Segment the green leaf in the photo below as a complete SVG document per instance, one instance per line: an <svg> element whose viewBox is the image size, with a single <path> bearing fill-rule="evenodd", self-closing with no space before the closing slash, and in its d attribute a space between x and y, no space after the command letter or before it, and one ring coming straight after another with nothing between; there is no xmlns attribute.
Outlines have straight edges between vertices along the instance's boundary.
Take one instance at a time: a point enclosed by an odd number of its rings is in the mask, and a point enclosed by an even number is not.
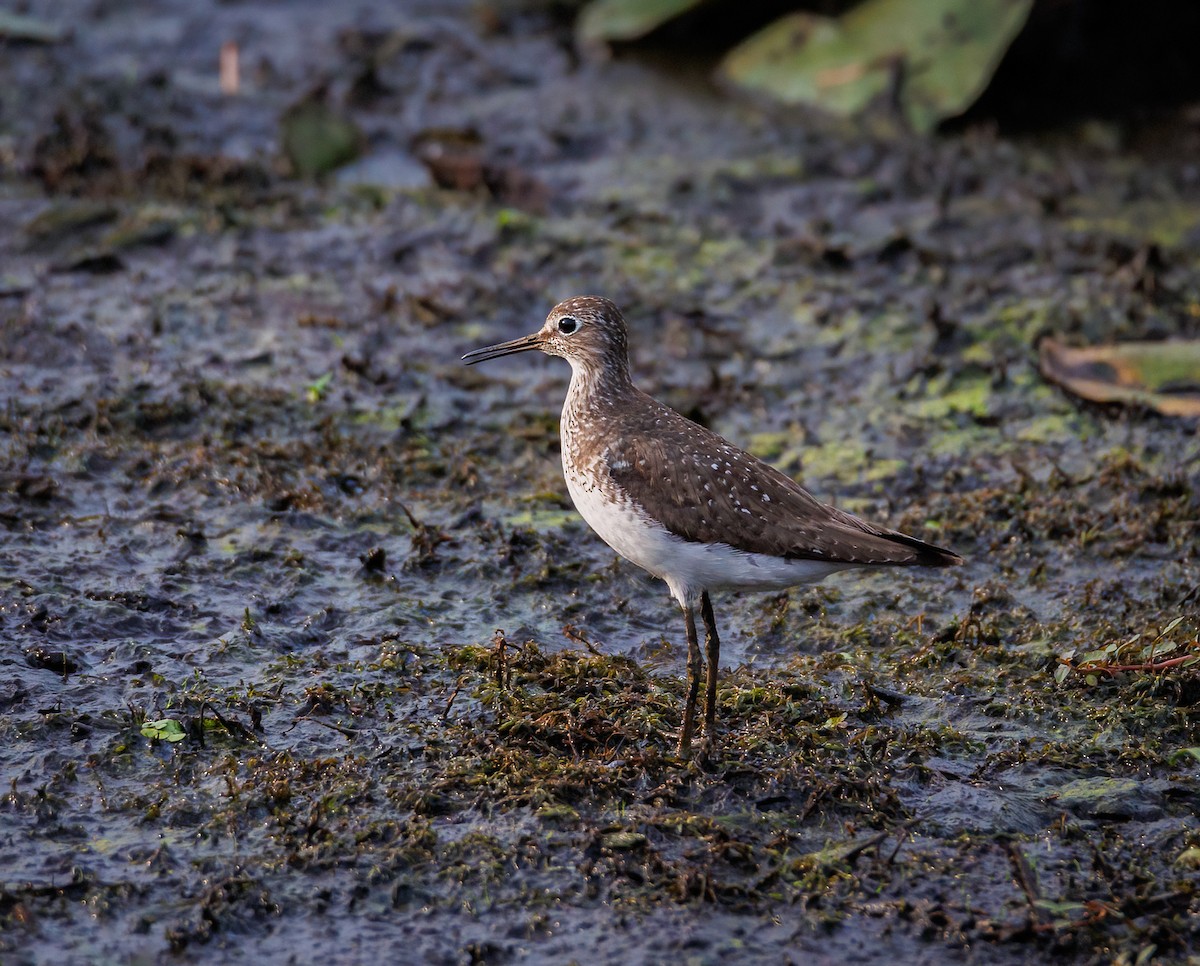
<svg viewBox="0 0 1200 966"><path fill-rule="evenodd" d="M1169 756L1168 763L1174 765L1184 760L1189 757L1193 758L1197 761L1200 761L1200 747L1187 747L1178 749Z"/></svg>
<svg viewBox="0 0 1200 966"><path fill-rule="evenodd" d="M33 43L50 44L60 43L68 38L70 34L66 27L54 21L19 14L0 10L0 38Z"/></svg>
<svg viewBox="0 0 1200 966"><path fill-rule="evenodd" d="M557 803L547 803L539 807L535 813L538 818L546 822L573 821L579 819L579 812L569 805Z"/></svg>
<svg viewBox="0 0 1200 966"><path fill-rule="evenodd" d="M887 64L874 64L866 46L840 21L809 13L797 13L781 19L745 41L725 57L719 70L722 75L738 85L788 104L808 104L840 116L857 114L887 89L893 73Z"/></svg>
<svg viewBox="0 0 1200 966"><path fill-rule="evenodd" d="M1067 917L1086 914L1086 907L1081 903L1077 902L1052 900L1043 898L1035 900L1034 905L1038 908L1056 915Z"/></svg>
<svg viewBox="0 0 1200 966"><path fill-rule="evenodd" d="M333 373L331 372L322 375L317 379L306 387L306 395L309 401L314 404L318 402L324 397L333 378Z"/></svg>
<svg viewBox="0 0 1200 966"><path fill-rule="evenodd" d="M1024 24L1033 0L868 0L836 19L801 12L785 17L749 38L727 55L719 71L734 84L790 104L807 104L844 117L856 114L894 87L911 128L921 132L931 131L940 121L964 111L981 93L1006 49Z"/></svg>
<svg viewBox="0 0 1200 966"><path fill-rule="evenodd" d="M174 743L184 740L186 733L178 720L168 718L155 721L144 722L141 728L141 734L149 738Z"/></svg>
<svg viewBox="0 0 1200 966"><path fill-rule="evenodd" d="M576 27L577 41L584 47L604 42L636 40L672 18L699 4L705 0L594 0L582 13Z"/></svg>
<svg viewBox="0 0 1200 966"><path fill-rule="evenodd" d="M295 105L284 114L281 121L283 150L299 177L312 178L325 174L358 157L362 146L362 136L352 120L334 111L329 105L317 100L307 100Z"/></svg>
<svg viewBox="0 0 1200 966"><path fill-rule="evenodd" d="M1072 671L1072 666L1064 663L1057 666L1054 673L1054 679L1056 684L1062 685Z"/></svg>
<svg viewBox="0 0 1200 966"><path fill-rule="evenodd" d="M626 851L642 847L647 844L647 837L641 833L629 831L617 831L603 834L601 841L602 847L615 851Z"/></svg>

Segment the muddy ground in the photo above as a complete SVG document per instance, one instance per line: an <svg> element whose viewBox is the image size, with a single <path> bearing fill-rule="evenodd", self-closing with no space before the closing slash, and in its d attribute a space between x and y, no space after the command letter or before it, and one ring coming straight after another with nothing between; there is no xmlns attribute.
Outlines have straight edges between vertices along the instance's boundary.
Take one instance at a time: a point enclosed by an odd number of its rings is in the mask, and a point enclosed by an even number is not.
<svg viewBox="0 0 1200 966"><path fill-rule="evenodd" d="M1200 336L1200 171L1186 131L1079 125L1009 141L979 127L928 142L767 112L712 91L697 71L643 56L581 63L570 49L570 11L529 4L106 3L29 4L69 32L51 44L0 41L0 952L3 963L252 962L1186 962L1200 955L1197 669L1082 674L1077 665L1106 646L1110 665L1196 646L1200 448L1193 424L1077 403L1039 378L1034 344L1046 332L1077 342ZM557 416L568 375L562 362L525 356L464 370L462 351L534 330L555 300L587 291L616 298L631 320L640 385L787 470L825 499L959 550L969 561L960 571L837 577L812 590L717 599L727 663L719 699L725 738L709 763L672 756L682 703L682 623L663 586L613 556L571 511L558 466ZM360 126L364 158L319 181L292 177L280 151L280 115L321 83L329 106ZM241 45L241 92L221 94L216 51L230 39Z"/></svg>

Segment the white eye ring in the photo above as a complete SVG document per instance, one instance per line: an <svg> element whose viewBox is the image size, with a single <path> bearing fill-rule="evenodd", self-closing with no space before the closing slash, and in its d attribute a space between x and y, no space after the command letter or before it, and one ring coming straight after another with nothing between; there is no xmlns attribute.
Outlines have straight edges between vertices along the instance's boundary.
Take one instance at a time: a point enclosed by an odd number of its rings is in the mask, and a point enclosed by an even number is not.
<svg viewBox="0 0 1200 966"><path fill-rule="evenodd" d="M579 321L571 316L564 316L558 320L557 327L560 333L566 335L570 335L577 331L579 327Z"/></svg>

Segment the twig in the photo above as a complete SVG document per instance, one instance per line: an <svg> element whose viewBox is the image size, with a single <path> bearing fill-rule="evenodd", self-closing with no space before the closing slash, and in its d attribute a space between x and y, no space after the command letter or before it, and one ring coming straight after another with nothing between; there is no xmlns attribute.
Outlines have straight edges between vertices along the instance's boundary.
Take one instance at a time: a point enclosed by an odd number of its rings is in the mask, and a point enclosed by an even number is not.
<svg viewBox="0 0 1200 966"><path fill-rule="evenodd" d="M885 830L860 841L849 847L846 851L839 855L839 858L847 863L852 863L857 857L870 848L876 847L888 838L891 833Z"/></svg>
<svg viewBox="0 0 1200 966"><path fill-rule="evenodd" d="M427 526L417 519L404 502L397 501L397 503L404 514L414 531L423 531Z"/></svg>
<svg viewBox="0 0 1200 966"><path fill-rule="evenodd" d="M201 705L200 712L200 723L202 732L205 711L209 712L225 729L228 733L237 734L261 746L264 742L248 728L239 721L225 718L210 701L205 700Z"/></svg>
<svg viewBox="0 0 1200 966"><path fill-rule="evenodd" d="M1074 669L1081 673L1091 673L1102 672L1114 677L1117 673L1132 671L1146 671L1153 672L1165 670L1196 660L1198 655L1193 653L1159 661L1139 664L1101 665L1080 665Z"/></svg>
<svg viewBox="0 0 1200 966"><path fill-rule="evenodd" d="M449 696L441 716L441 722L447 722L453 704L462 689L465 678L465 674L457 680L454 688Z"/></svg>
<svg viewBox="0 0 1200 966"><path fill-rule="evenodd" d="M594 646L573 624L568 623L563 626L562 631L565 637L574 642L582 645L594 656L598 657L603 656L601 651Z"/></svg>
<svg viewBox="0 0 1200 966"><path fill-rule="evenodd" d="M288 733L301 722L306 721L311 722L335 731L343 735L348 740L353 740L361 734L359 730L350 728L316 718L307 715L303 715L294 720L292 727L288 729Z"/></svg>
<svg viewBox="0 0 1200 966"><path fill-rule="evenodd" d="M1042 923L1042 910L1038 904L1041 899L1040 892L1035 873L1017 844L1010 841L1007 845L1007 853L1014 870L1017 881L1026 897L1032 922L1036 928Z"/></svg>
<svg viewBox="0 0 1200 966"><path fill-rule="evenodd" d="M912 822L901 825L896 831L896 845L886 860L886 865L892 865L906 841L909 834L914 826L915 822Z"/></svg>
<svg viewBox="0 0 1200 966"><path fill-rule="evenodd" d="M511 678L511 672L508 666L507 657L507 652L509 645L505 636L503 629L497 629L493 637L493 643L495 647L496 661L496 682L499 689L503 691L508 689Z"/></svg>
<svg viewBox="0 0 1200 966"><path fill-rule="evenodd" d="M892 706L899 706L909 702L912 696L908 694L895 690L882 687L869 682L864 685L868 693L881 700L885 703Z"/></svg>
<svg viewBox="0 0 1200 966"><path fill-rule="evenodd" d="M798 816L797 822L801 824L805 821L819 802L825 797L829 790L828 785L821 784L814 788L810 793Z"/></svg>

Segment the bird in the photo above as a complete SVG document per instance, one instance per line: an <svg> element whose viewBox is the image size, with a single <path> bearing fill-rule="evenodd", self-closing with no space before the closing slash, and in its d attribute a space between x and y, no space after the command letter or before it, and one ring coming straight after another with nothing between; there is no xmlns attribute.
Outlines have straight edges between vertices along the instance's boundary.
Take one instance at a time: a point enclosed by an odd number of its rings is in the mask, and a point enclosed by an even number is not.
<svg viewBox="0 0 1200 966"><path fill-rule="evenodd" d="M837 571L902 566L943 567L963 564L962 556L822 503L788 475L639 390L630 378L628 325L615 302L599 296L575 296L555 304L539 331L516 339L470 351L461 358L468 365L533 350L566 359L572 370L560 422L562 468L572 503L588 525L617 553L664 582L683 612L688 651L685 701L676 752L682 758L690 757L695 736L700 676L706 677L702 753L709 754L715 743L720 640L710 593L718 590L769 591L815 582ZM705 631L705 652L701 655L696 622L697 610Z"/></svg>

